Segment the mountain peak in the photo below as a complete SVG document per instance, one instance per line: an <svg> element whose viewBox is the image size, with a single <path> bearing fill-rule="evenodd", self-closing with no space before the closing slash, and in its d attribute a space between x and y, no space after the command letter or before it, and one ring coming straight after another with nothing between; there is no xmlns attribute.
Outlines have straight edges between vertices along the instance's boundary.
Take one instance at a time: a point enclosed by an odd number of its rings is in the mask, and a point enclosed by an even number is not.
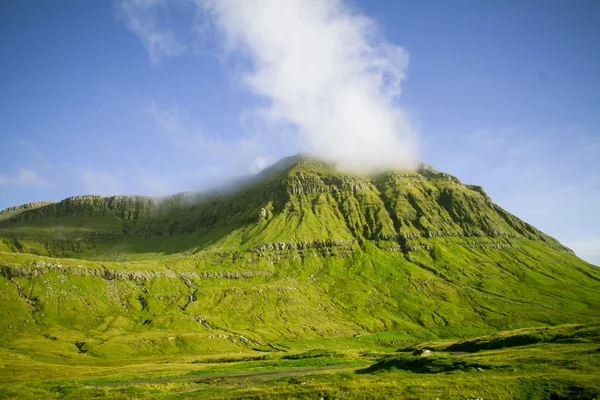
<svg viewBox="0 0 600 400"><path fill-rule="evenodd" d="M452 175L444 173L437 170L430 164L423 162L419 162L414 169L405 169L399 170L395 168L383 169L378 171L374 171L346 168L335 163L308 153L299 153L291 156L285 157L261 171L258 175L272 175L296 170L307 171L311 170L316 171L361 176L376 176L388 173L412 171L428 177L438 177L447 178ZM451 178L458 180L455 176Z"/></svg>
<svg viewBox="0 0 600 400"><path fill-rule="evenodd" d="M18 226L20 232L29 232L51 249L46 241L56 242L56 227L61 226L80 235L83 228L92 235L91 240L108 235L118 242L133 237L148 238L158 236L168 240L181 234L197 236L200 244L189 243L183 250L201 249L207 246L216 249L249 249L276 243L297 243L340 241L345 243L371 241L378 245L397 248L406 254L415 249L433 246L427 242L436 237L452 242L461 237L461 243L471 246L509 246L522 239L538 241L559 251L570 253L568 248L494 204L481 187L463 184L457 177L438 171L424 162L416 171L390 171L372 175L363 175L341 171L332 164L307 154L298 154L281 160L232 190L200 195L179 194L158 199L144 196L79 196L68 198L58 203L39 204L34 207L24 207L0 220L0 236L4 233L14 236L14 228ZM229 233L218 240L205 243L203 237L210 237L215 230Z"/></svg>
<svg viewBox="0 0 600 400"><path fill-rule="evenodd" d="M305 153L298 153L296 155L285 157L261 171L258 175L272 175L297 169L320 169L335 170L335 164L327 162L315 156Z"/></svg>

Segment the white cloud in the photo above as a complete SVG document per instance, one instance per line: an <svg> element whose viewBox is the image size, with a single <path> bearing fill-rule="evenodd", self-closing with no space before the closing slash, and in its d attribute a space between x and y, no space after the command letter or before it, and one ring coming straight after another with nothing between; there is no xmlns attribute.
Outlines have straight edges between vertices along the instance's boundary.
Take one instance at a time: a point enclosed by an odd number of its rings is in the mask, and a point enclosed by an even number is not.
<svg viewBox="0 0 600 400"><path fill-rule="evenodd" d="M418 135L407 111L398 104L402 82L405 78L409 57L404 49L386 42L375 21L353 10L341 0L183 0L168 2L164 0L121 0L118 13L132 32L139 36L146 47L153 62L158 62L164 55L180 55L186 47L214 34L228 60L241 61L235 65L240 83L257 96L259 106L253 113L262 135L268 134L281 140L280 132L294 131L295 151L308 152L348 167L373 169L413 167L417 163ZM190 39L185 43L174 35L173 27L161 23L170 6L193 8L194 22L192 27L178 26L180 30L197 35L195 41ZM156 119L169 132L178 132L177 121L166 114ZM194 134L193 143L203 146L222 146L208 136ZM173 135L176 140L189 138Z"/></svg>
<svg viewBox="0 0 600 400"><path fill-rule="evenodd" d="M375 21L350 10L341 0L288 0L284 1L262 0L207 0L198 2L205 7L221 37L226 52L248 57L251 65L245 72L243 82L252 92L267 101L268 105L259 112L269 126L276 129L290 125L296 128L301 140L303 150L350 167L383 168L413 166L417 160L418 138L407 112L397 103L408 62L408 54L403 48L387 43L381 35Z"/></svg>
<svg viewBox="0 0 600 400"><path fill-rule="evenodd" d="M17 175L13 176L2 174L0 174L0 186L30 187L47 187L52 186L52 182L41 177L36 171L29 169L20 169Z"/></svg>
<svg viewBox="0 0 600 400"><path fill-rule="evenodd" d="M161 27L159 23L157 12L161 9L166 10L168 7L168 2L164 0L123 0L117 4L116 11L117 17L123 21L129 30L138 37L146 49L152 63L157 64L164 56L176 56L180 55L185 51L187 46L177 37L172 29L168 27Z"/></svg>

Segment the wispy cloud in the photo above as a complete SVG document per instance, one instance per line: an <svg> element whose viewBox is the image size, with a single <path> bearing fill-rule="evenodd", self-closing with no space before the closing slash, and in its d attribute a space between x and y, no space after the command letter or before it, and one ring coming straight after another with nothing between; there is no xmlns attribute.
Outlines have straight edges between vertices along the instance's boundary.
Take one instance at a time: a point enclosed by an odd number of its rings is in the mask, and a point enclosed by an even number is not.
<svg viewBox="0 0 600 400"><path fill-rule="evenodd" d="M600 215L597 211L600 204L600 177L597 172L597 164L600 153L600 142L592 129L579 126L552 127L545 130L533 131L514 125L476 128L471 134L450 136L442 143L437 143L437 149L444 149L436 155L436 159L443 162L440 168L456 174L466 182L483 185L496 203L545 232L555 237L576 251L578 255L589 261L593 261L595 244L584 238L597 237L600 224ZM599 263L597 257L594 262Z"/></svg>
<svg viewBox="0 0 600 400"><path fill-rule="evenodd" d="M86 194L90 194L107 196L112 195L123 194L124 185L120 180L110 173L96 170L95 168L85 167L78 170L79 178L84 190Z"/></svg>
<svg viewBox="0 0 600 400"><path fill-rule="evenodd" d="M143 108L143 111L152 118L155 123L172 144L184 148L194 152L216 147L220 145L219 140L210 136L204 132L199 122L194 118L185 110L176 106L168 108L162 108L158 106L156 102L153 101Z"/></svg>
<svg viewBox="0 0 600 400"><path fill-rule="evenodd" d="M121 0L115 7L117 17L123 21L129 30L138 37L147 51L151 62L155 64L159 63L161 59L167 56L176 56L180 55L185 51L187 46L178 38L171 27L165 27L164 24L160 24L158 16L162 9L163 14L167 12L169 5L166 0Z"/></svg>
<svg viewBox="0 0 600 400"><path fill-rule="evenodd" d="M48 157L41 152L35 144L27 140L23 139L16 139L16 144L22 148L26 150L27 154L30 158L35 164L44 168L49 169L55 167L48 161Z"/></svg>
<svg viewBox="0 0 600 400"><path fill-rule="evenodd" d="M121 0L119 7L121 18L146 46L153 62L158 62L164 55L180 55L185 48L209 35L217 41L225 60L234 63L239 83L256 96L256 107L253 111L254 122L259 121L263 135L267 130L273 138L283 131L295 133L295 151L305 151L348 167L373 169L411 167L416 164L419 138L409 113L399 104L402 83L406 76L409 57L405 49L387 42L375 22L341 0L183 0L168 2L164 0ZM162 23L170 7L192 7L194 16L192 26L178 28L197 36L184 42L173 34L173 27ZM195 133L192 139L193 143L202 147L223 147L217 139ZM179 131L172 125L180 123L167 115L153 114L159 123L163 124L167 132ZM173 135L178 141L182 136Z"/></svg>
<svg viewBox="0 0 600 400"><path fill-rule="evenodd" d="M135 165L131 174L131 178L135 179L131 186L137 187L137 190L140 190L140 193L145 193L154 196L162 196L172 194L173 192L167 178L161 173L147 169L139 165Z"/></svg>
<svg viewBox="0 0 600 400"><path fill-rule="evenodd" d="M154 102L150 102L143 110L154 122L161 133L168 139L171 144L179 149L185 156L192 157L196 160L201 159L207 164L222 164L223 159L228 160L228 170L244 173L256 172L269 164L272 157L267 152L266 148L257 136L241 136L233 138L226 138L216 135L211 135L205 132L198 121L187 111L179 107L161 108Z"/></svg>
<svg viewBox="0 0 600 400"><path fill-rule="evenodd" d="M12 175L0 174L0 187L4 186L23 187L47 187L52 186L52 182L40 176L36 171L29 169L20 169L16 175Z"/></svg>
<svg viewBox="0 0 600 400"><path fill-rule="evenodd" d="M262 156L257 156L253 162L250 168L252 173L257 173L261 171L276 161L273 157L269 156L264 157Z"/></svg>
<svg viewBox="0 0 600 400"><path fill-rule="evenodd" d="M153 171L142 166L138 162L134 161L122 169L110 170L101 170L89 166L77 167L71 167L78 179L83 193L106 196L133 194L141 194L155 196L160 196L172 194L172 189L166 176L159 172Z"/></svg>
<svg viewBox="0 0 600 400"><path fill-rule="evenodd" d="M462 135L462 139L475 145L498 150L510 143L514 142L515 136L519 129L517 126L497 126L495 127L485 127L476 129L466 134Z"/></svg>

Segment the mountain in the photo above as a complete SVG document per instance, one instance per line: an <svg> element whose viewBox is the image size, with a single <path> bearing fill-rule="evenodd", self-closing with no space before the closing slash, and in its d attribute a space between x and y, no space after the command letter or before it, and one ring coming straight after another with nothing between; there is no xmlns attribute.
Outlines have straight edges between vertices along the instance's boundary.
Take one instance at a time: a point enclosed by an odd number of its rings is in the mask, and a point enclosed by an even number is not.
<svg viewBox="0 0 600 400"><path fill-rule="evenodd" d="M162 198L135 196L76 196L57 202L32 203L0 211L0 293L5 305L0 312L0 336L13 347L33 351L32 337L40 337L52 351L71 350L99 356L164 353L209 353L264 346L282 338L303 339L392 331L419 338L467 337L517 327L600 322L600 273L596 267L577 258L571 250L493 203L482 187L462 184L457 178L424 164L416 171L391 171L367 176L339 171L330 164L301 154L282 160L259 174L231 186L204 193L183 193Z"/></svg>

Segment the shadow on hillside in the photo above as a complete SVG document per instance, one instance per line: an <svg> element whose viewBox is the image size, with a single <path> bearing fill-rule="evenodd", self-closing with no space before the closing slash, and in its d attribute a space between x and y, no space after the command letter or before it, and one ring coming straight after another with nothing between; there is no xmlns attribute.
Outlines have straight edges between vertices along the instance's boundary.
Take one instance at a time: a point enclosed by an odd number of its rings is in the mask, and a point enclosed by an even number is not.
<svg viewBox="0 0 600 400"><path fill-rule="evenodd" d="M520 333L501 333L462 341L449 346L444 350L454 352L475 352L483 350L493 350L511 347L523 346L540 343L577 343L596 342L600 340L600 326L596 325L589 326L548 327L544 328L532 328Z"/></svg>
<svg viewBox="0 0 600 400"><path fill-rule="evenodd" d="M444 355L434 355L426 357L409 355L404 355L380 361L367 368L355 371L358 374L366 374L386 372L390 372L396 370L403 370L415 373L422 373L426 374L439 373L454 371L463 371L486 370L492 368L488 365L474 362L467 359Z"/></svg>

